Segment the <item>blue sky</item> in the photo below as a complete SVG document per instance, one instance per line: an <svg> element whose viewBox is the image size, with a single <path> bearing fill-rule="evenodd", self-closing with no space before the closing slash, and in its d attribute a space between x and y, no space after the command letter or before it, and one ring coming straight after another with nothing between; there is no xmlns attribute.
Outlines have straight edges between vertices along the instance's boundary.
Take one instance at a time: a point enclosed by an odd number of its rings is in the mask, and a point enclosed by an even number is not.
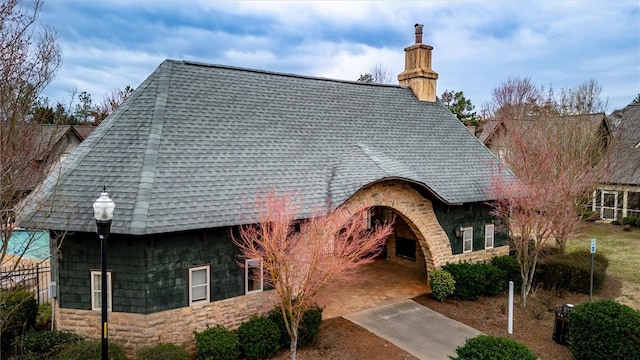
<svg viewBox="0 0 640 360"><path fill-rule="evenodd" d="M433 46L433 68L439 75L437 94L447 90L462 90L478 109L490 98L490 91L509 77L530 77L534 83L556 89L573 87L593 78L603 86L603 96L609 99L608 112L624 107L640 92L640 4L637 0L583 1L493 1L329 2L252 2L141 0L45 0L40 21L57 29L63 53L63 65L44 94L52 101L69 102L73 89L90 92L98 103L106 93L129 84L136 88L164 59L191 60L210 63L348 80L354 80L377 64L382 65L395 78L404 68L404 48L414 43L414 23L424 24L424 42Z"/></svg>

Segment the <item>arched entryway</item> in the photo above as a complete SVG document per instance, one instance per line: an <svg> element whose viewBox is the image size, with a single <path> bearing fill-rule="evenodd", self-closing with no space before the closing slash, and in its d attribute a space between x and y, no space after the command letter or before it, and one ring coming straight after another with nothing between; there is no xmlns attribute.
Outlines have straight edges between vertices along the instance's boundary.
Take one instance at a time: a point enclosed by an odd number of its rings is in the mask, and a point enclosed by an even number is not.
<svg viewBox="0 0 640 360"><path fill-rule="evenodd" d="M385 248L386 252L382 255L380 260L364 269L364 280L341 284L334 284L320 297L321 305L326 306L325 317L340 316L353 312L387 304L416 296L429 291L427 277L427 273L446 263L452 256L451 248L447 235L440 226L434 213L431 201L425 198L407 183L399 180L392 180L371 184L361 189L339 207L351 213L367 208L371 210L371 222L386 221L395 218L394 234L388 239Z"/></svg>

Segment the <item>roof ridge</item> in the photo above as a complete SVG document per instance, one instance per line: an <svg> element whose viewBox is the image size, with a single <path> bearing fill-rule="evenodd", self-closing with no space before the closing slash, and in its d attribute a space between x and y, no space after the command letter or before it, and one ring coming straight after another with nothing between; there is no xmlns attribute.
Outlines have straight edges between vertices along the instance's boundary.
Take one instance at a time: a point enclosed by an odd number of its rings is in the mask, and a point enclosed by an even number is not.
<svg viewBox="0 0 640 360"><path fill-rule="evenodd" d="M162 68L157 79L157 90L154 107L151 119L140 176L140 182L136 197L135 206L132 213L131 230L133 234L144 234L145 229L148 218L149 208L155 180L156 168L162 135L168 97L168 93L173 62L164 62L161 66Z"/></svg>
<svg viewBox="0 0 640 360"><path fill-rule="evenodd" d="M400 88L403 87L398 84L365 83L351 80L336 79L325 77L305 75L290 73L265 70L217 64L212 64L187 60L166 60L175 63L181 63L186 65L233 70L263 74L311 80L327 81L340 83L353 84L367 86L389 87Z"/></svg>

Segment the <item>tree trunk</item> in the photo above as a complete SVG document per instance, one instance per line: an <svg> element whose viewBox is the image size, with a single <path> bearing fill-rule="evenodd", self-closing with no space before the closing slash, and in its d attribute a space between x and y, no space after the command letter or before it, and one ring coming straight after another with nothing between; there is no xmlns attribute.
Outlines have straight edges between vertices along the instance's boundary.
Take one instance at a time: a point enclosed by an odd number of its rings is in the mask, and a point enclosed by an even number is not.
<svg viewBox="0 0 640 360"><path fill-rule="evenodd" d="M292 329L293 335L291 336L290 347L290 354L289 359L292 360L296 360L297 350L297 343L298 337L297 330Z"/></svg>

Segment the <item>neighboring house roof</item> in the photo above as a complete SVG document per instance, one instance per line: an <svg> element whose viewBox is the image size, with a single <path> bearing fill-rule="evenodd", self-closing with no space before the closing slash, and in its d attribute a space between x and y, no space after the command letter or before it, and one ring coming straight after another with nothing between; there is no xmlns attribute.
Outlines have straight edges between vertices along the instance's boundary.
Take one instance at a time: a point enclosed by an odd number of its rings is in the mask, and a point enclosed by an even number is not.
<svg viewBox="0 0 640 360"><path fill-rule="evenodd" d="M621 111L620 117L616 119L619 125L616 128L616 132L620 132L614 137L613 149L612 153L614 157L613 171L604 182L611 184L640 185L640 145L640 112L640 104L630 104Z"/></svg>
<svg viewBox="0 0 640 360"><path fill-rule="evenodd" d="M603 135L608 136L611 134L611 127L605 113L592 113L594 114L578 115L570 115L546 117L529 117L524 120L527 121L552 121L574 122L576 126L586 126L591 131L595 132L600 131L604 131ZM483 125L482 130L478 136L479 139L483 144L488 145L495 137L499 135L501 128L508 128L509 121L522 121L520 120L488 120Z"/></svg>
<svg viewBox="0 0 640 360"><path fill-rule="evenodd" d="M391 85L367 84L181 61L167 60L161 64L127 100L96 129L64 163L59 178L51 176L30 200L37 204L50 204L55 197L62 204L48 216L36 214L43 228L76 231L96 231L91 207L104 185L117 206L111 232L140 235L236 225L241 222L252 222L247 206L258 192L271 189L298 191L305 200L304 211L328 205L334 209L367 184L392 178L404 179L427 189L444 203L453 204L491 200L490 191L492 168L498 161L442 103L418 101L410 88Z"/></svg>
<svg viewBox="0 0 640 360"><path fill-rule="evenodd" d="M96 127L95 125L73 125L74 130L76 130L77 134L80 136L81 140L84 140L89 137L89 136L93 131Z"/></svg>

